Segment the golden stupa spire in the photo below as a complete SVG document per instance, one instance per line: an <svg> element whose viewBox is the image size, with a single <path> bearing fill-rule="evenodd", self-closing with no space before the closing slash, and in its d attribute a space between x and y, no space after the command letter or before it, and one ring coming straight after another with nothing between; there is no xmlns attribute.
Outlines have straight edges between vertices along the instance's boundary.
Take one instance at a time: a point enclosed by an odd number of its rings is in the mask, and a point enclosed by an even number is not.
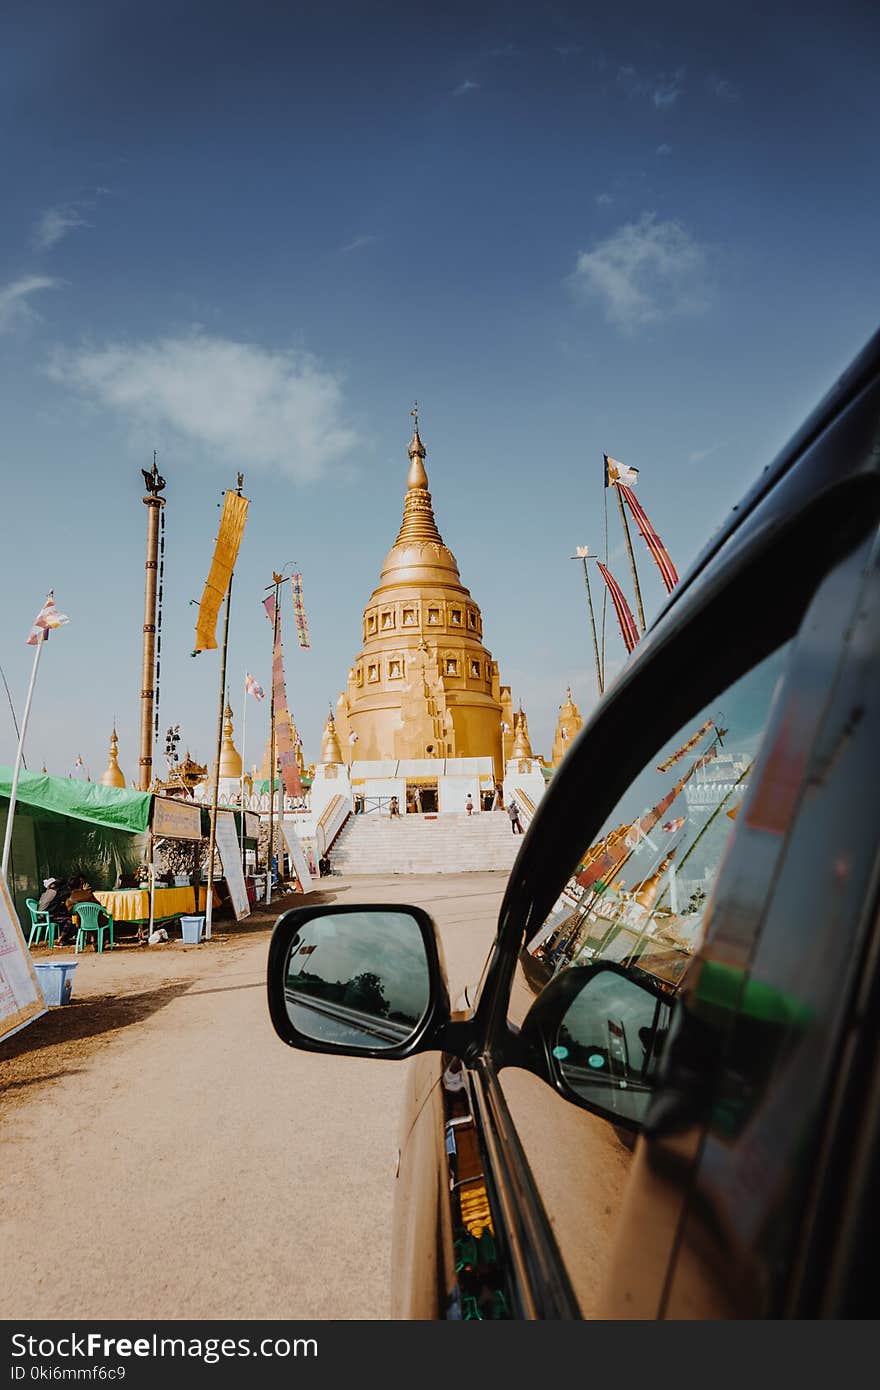
<svg viewBox="0 0 880 1390"><path fill-rule="evenodd" d="M515 720L515 735L512 753L513 759L529 759L533 757L524 713L521 704Z"/></svg>
<svg viewBox="0 0 880 1390"><path fill-rule="evenodd" d="M241 779L243 767L241 757L233 744L233 713L228 700L224 712L223 738L221 749L219 768L219 778L228 778Z"/></svg>
<svg viewBox="0 0 880 1390"><path fill-rule="evenodd" d="M109 759L107 767L99 780L101 785L124 788L126 784L125 777L119 766L118 759L118 737L114 722L110 742Z"/></svg>
<svg viewBox="0 0 880 1390"><path fill-rule="evenodd" d="M321 758L322 764L341 764L343 760L333 713L331 710L323 732Z"/></svg>
<svg viewBox="0 0 880 1390"><path fill-rule="evenodd" d="M424 461L427 453L418 431L418 408L417 403L411 411L415 424L413 437L408 448L410 462L402 523L394 546L428 542L444 545L435 521Z"/></svg>

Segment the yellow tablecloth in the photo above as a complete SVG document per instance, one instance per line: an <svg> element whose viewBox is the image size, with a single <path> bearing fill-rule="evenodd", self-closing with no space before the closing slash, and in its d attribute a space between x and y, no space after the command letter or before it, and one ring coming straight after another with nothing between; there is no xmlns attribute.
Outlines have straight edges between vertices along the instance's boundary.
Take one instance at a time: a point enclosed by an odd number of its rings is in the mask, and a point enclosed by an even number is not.
<svg viewBox="0 0 880 1390"><path fill-rule="evenodd" d="M121 890L117 891L98 891L94 895L116 921L141 923L149 921L149 892L145 890ZM194 906L194 891L192 887L170 887L155 889L154 920L168 919L184 914L191 914L196 910ZM207 902L206 885L199 889L199 911L203 911ZM219 906L219 897L215 889L213 895L214 906Z"/></svg>

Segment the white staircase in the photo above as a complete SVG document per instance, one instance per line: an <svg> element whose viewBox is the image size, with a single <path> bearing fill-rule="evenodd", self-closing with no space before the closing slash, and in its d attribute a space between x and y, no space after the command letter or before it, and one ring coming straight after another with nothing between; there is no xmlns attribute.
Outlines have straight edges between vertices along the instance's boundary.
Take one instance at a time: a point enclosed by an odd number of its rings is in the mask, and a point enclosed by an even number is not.
<svg viewBox="0 0 880 1390"><path fill-rule="evenodd" d="M494 812L446 813L433 818L412 814L393 819L384 814L370 813L351 816L330 852L333 873L347 876L366 874L417 874L498 871L509 872L523 839L512 833L507 813L499 810Z"/></svg>

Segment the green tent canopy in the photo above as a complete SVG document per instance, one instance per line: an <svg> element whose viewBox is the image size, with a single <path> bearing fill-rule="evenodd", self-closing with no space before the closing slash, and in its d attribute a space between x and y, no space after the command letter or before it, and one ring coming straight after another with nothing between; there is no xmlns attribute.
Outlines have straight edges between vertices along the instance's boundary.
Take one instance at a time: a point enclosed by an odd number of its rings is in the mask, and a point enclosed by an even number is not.
<svg viewBox="0 0 880 1390"><path fill-rule="evenodd" d="M54 814L109 828L139 833L149 830L151 794L25 771L20 775L17 793L18 803L37 813L33 818L41 820L40 812L48 813L45 818L50 820ZM10 768L0 766L0 797L8 802L11 792L12 772Z"/></svg>

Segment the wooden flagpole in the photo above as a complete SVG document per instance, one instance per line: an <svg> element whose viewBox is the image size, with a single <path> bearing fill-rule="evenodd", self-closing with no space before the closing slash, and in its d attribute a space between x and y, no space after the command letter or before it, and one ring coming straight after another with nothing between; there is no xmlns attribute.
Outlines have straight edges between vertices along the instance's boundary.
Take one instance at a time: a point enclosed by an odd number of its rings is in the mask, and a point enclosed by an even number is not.
<svg viewBox="0 0 880 1390"><path fill-rule="evenodd" d="M646 629L646 625L642 600L635 559L627 520L622 497L619 488L615 487L630 564L640 625L643 634Z"/></svg>
<svg viewBox="0 0 880 1390"><path fill-rule="evenodd" d="M600 662L600 658L596 624L588 568L589 551L587 547L579 547L579 553L569 558L582 560L583 564L585 582L595 659L598 690L600 697L604 692L604 684L602 666Z"/></svg>
<svg viewBox="0 0 880 1390"><path fill-rule="evenodd" d="M275 605L273 619L273 640L270 697L270 751L269 784L269 837L267 859L267 873L265 902L268 906L271 902L272 870L272 861L274 845L273 827L274 813L276 757L275 701L275 674L274 661L278 638L280 614L280 587L284 581L282 575L273 571L273 578L275 598Z"/></svg>

